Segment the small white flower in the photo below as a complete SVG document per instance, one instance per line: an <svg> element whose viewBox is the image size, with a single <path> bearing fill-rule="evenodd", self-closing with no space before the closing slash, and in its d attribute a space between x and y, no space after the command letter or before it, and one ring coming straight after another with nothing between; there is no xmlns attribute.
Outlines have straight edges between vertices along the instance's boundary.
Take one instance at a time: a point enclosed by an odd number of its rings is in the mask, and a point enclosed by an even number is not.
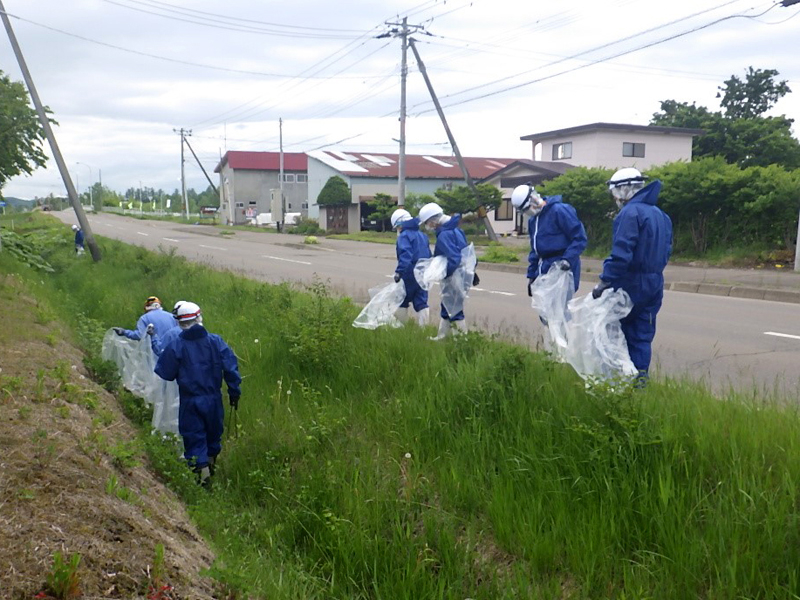
<svg viewBox="0 0 800 600"><path fill-rule="evenodd" d="M292 391L291 390L287 390L286 394L289 395L293 394L292 393Z"/></svg>
<svg viewBox="0 0 800 600"><path fill-rule="evenodd" d="M259 339L257 337L255 340L254 338L254 343L258 344L259 343Z"/></svg>
<svg viewBox="0 0 800 600"><path fill-rule="evenodd" d="M76 365L72 365L71 368L73 370L77 370L77 366Z"/></svg>
<svg viewBox="0 0 800 600"><path fill-rule="evenodd" d="M86 379L85 376L81 375L79 377L80 380L84 380Z"/></svg>
<svg viewBox="0 0 800 600"><path fill-rule="evenodd" d="M408 452L404 454L405 459L411 459L412 456L411 453Z"/></svg>

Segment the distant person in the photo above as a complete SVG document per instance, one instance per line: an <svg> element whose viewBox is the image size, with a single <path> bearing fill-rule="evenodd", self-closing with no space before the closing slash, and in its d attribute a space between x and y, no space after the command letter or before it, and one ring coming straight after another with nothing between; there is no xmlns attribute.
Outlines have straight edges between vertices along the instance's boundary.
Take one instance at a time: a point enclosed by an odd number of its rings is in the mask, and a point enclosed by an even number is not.
<svg viewBox="0 0 800 600"><path fill-rule="evenodd" d="M155 373L167 381L177 380L180 398L179 419L179 431L184 443L184 456L197 475L198 483L206 487L210 486L217 459L222 449L221 442L224 424L224 410L221 391L223 377L227 384L230 407L238 411L241 379L236 356L220 336L210 333L203 327L200 306L191 302L182 302L175 311L175 317L182 332L164 348L155 367Z"/></svg>
<svg viewBox="0 0 800 600"><path fill-rule="evenodd" d="M151 296L146 299L144 306L145 313L137 320L137 326L135 330L128 330L121 327L114 327L113 329L117 335L126 337L133 340L139 340L148 334L153 335L153 341L150 342L155 353L156 349L155 340L164 335L170 330L178 326L172 314L163 310L160 299L155 296Z"/></svg>
<svg viewBox="0 0 800 600"><path fill-rule="evenodd" d="M435 231L437 238L434 249L434 256L445 256L447 260L446 276L441 284L442 294L446 293L449 286L460 287L460 282L454 281L452 277L462 262L462 250L469 245L465 234L458 226L462 216L458 213L452 217L444 214L443 209L436 203L432 202L423 206L420 210L418 219L427 229ZM440 314L441 319L437 335L431 339L439 341L445 338L453 333L453 326L461 333L466 332L465 316L463 310L450 315L442 302ZM480 280L476 272L471 285L478 285Z"/></svg>
<svg viewBox="0 0 800 600"><path fill-rule="evenodd" d="M396 244L397 265L393 280L397 283L402 280L405 286L406 296L398 312L398 317L402 323L407 321L409 305L413 305L420 326L427 324L429 317L428 292L420 287L414 275L414 269L419 259L430 258L431 254L428 237L419 230L419 220L411 216L409 212L404 209L396 209L390 218L391 226L399 232Z"/></svg>
<svg viewBox="0 0 800 600"><path fill-rule="evenodd" d="M531 286L538 277L548 272L553 265L564 271L573 271L574 290L577 291L580 281L581 265L580 256L587 244L586 233L574 207L562 201L562 195L541 197L532 184L525 184L516 187L512 192L511 203L519 212L528 217L528 230L531 248L527 273L528 281L528 296L532 295ZM567 302L573 295L568 294Z"/></svg>
<svg viewBox="0 0 800 600"><path fill-rule="evenodd" d="M621 321L621 327L626 339L630 358L639 372L639 383L644 384L648 377L652 351L651 347L656 331L656 316L662 305L664 282L663 273L672 251L672 224L670 218L656 205L662 182L657 180L645 186L645 178L635 167L617 170L607 183L611 194L620 210L613 223L612 249L609 257L605 259L599 283L594 288L592 294L595 299L599 298L607 288L621 288L627 292L633 303L632 311Z"/></svg>
<svg viewBox="0 0 800 600"><path fill-rule="evenodd" d="M73 224L72 229L75 233L74 241L76 254L80 256L85 252L84 241L84 234L78 225Z"/></svg>

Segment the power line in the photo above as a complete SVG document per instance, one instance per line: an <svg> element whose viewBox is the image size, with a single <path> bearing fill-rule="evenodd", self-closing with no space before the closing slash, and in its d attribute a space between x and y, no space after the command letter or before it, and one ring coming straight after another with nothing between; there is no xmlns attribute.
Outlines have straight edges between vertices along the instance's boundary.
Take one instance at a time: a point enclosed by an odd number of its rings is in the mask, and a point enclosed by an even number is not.
<svg viewBox="0 0 800 600"><path fill-rule="evenodd" d="M444 107L447 108L482 99L524 87L536 83L554 78L558 76L576 71L654 46L670 41L734 18L740 18L755 19L765 14L780 4L776 3L757 15L746 15L740 14L730 15L691 29L630 49L602 58L556 73L477 96L449 104ZM417 116L430 112L435 109L429 109L418 112ZM471 90L467 89L449 96L457 95ZM485 85L469 89L476 89Z"/></svg>
<svg viewBox="0 0 800 600"><path fill-rule="evenodd" d="M290 78L295 76L283 73L274 73L244 70L221 67L172 58L120 46L97 40L80 35L72 33L12 14L6 13L8 16L29 24L64 35L102 46L125 52L169 62L189 66L224 72L229 72L239 74L254 75L272 78ZM348 78L356 79L375 78L379 76L353 76ZM313 76L307 76L307 78L316 78Z"/></svg>
<svg viewBox="0 0 800 600"><path fill-rule="evenodd" d="M209 22L200 21L193 17L190 18L174 16L123 4L114 0L103 0L104 2L134 11L157 16L162 18L204 26L218 29L283 37L301 38L324 39L350 39L354 36L337 35L298 31L294 32L283 31L231 24L221 20L207 19Z"/></svg>

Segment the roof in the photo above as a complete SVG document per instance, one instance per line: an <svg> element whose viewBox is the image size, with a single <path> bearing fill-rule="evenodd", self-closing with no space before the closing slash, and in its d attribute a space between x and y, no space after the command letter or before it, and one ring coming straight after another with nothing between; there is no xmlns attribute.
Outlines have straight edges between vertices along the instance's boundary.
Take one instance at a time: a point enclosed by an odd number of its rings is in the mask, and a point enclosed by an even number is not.
<svg viewBox="0 0 800 600"><path fill-rule="evenodd" d="M280 152L227 151L213 171L219 173L226 163L234 170L255 170L280 171ZM284 171L307 171L307 155L303 153L284 153Z"/></svg>
<svg viewBox="0 0 800 600"><path fill-rule="evenodd" d="M706 133L701 129L696 129L673 127L646 125L618 124L614 123L594 123L569 128L549 131L522 136L520 139L536 142L551 138L562 137L568 135L592 132L593 131L608 130L656 133L691 136L698 136Z"/></svg>
<svg viewBox="0 0 800 600"><path fill-rule="evenodd" d="M398 178L398 154L378 154L327 150L310 152L309 156L350 177ZM463 179L462 173L454 156L406 155L406 179ZM464 157L466 168L473 179L479 180L516 161L518 159L500 158Z"/></svg>
<svg viewBox="0 0 800 600"><path fill-rule="evenodd" d="M525 159L520 159L514 161L483 178L484 181L490 179L500 176L501 177L508 172L519 167L527 167L532 170L538 172L546 178L554 178L564 173L575 166L564 162L540 161Z"/></svg>

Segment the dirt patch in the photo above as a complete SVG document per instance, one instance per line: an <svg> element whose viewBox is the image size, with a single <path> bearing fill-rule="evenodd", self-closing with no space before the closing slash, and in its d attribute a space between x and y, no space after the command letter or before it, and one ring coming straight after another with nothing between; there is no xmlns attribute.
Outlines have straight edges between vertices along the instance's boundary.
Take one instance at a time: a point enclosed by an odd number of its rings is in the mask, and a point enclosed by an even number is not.
<svg viewBox="0 0 800 600"><path fill-rule="evenodd" d="M200 574L213 563L213 554L197 532L177 497L148 470L145 457L138 448L136 430L124 417L115 398L87 378L80 351L65 341L61 325L48 317L47 309L23 294L21 285L12 277L5 277L0 288L0 501L0 588L3 598L28 599L48 590L47 575L52 573L56 551L67 560L76 553L81 556L75 579L81 598L214 598L212 581ZM159 546L163 546L163 558L157 556Z"/></svg>

